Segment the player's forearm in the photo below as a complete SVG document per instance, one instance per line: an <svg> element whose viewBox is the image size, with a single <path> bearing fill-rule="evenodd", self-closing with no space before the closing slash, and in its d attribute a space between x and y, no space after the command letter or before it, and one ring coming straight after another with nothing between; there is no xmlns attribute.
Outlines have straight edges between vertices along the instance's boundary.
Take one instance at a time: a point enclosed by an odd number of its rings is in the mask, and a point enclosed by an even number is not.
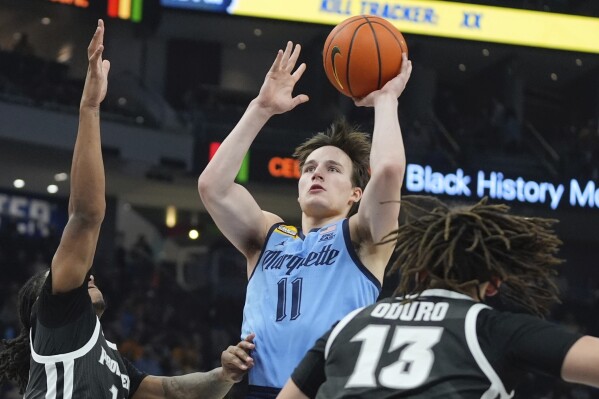
<svg viewBox="0 0 599 399"><path fill-rule="evenodd" d="M197 398L208 399L215 399L224 397L231 388L234 383L225 379L222 372L222 368L219 367L209 372L203 373L199 372L180 376L163 378L162 383L166 399L193 399Z"/></svg>
<svg viewBox="0 0 599 399"><path fill-rule="evenodd" d="M386 168L391 168L398 179L403 180L406 162L404 145L398 115L398 99L391 95L381 95L375 101L375 121L370 160L371 171L373 175L377 173L384 172Z"/></svg>
<svg viewBox="0 0 599 399"><path fill-rule="evenodd" d="M82 106L80 110L79 125L73 156L70 179L71 179L69 206L69 214L79 217L83 221L96 224L102 221L105 213L105 176L101 148L99 107L92 107Z"/></svg>
<svg viewBox="0 0 599 399"><path fill-rule="evenodd" d="M213 195L218 198L225 194L226 190L234 184L234 180L240 168L244 158L251 145L262 128L271 116L254 100L250 104L239 122L223 142L200 176L198 184L201 196L209 194Z"/></svg>

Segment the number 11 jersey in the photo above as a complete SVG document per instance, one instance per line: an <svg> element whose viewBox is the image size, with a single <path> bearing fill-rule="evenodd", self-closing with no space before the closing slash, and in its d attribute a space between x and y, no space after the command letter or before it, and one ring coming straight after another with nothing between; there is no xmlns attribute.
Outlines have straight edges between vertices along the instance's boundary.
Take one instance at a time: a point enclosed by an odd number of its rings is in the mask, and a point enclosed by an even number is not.
<svg viewBox="0 0 599 399"><path fill-rule="evenodd" d="M355 309L374 303L380 292L380 283L360 261L350 239L348 218L311 231L304 236L296 227L277 223L271 227L258 262L248 282L242 329L242 337L255 332L255 349L252 354L256 365L249 371L249 385L282 388L293 370L319 337L336 322Z"/></svg>

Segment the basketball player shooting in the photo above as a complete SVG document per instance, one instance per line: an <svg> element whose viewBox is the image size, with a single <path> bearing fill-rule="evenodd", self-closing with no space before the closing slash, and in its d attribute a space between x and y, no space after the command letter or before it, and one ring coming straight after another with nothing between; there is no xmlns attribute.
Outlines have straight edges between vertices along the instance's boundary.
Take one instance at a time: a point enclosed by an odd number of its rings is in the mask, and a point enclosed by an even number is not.
<svg viewBox="0 0 599 399"><path fill-rule="evenodd" d="M105 339L99 319L105 309L104 299L93 278L88 275L94 256L101 226L105 213L105 179L101 148L100 125L100 105L105 98L110 62L102 59L103 50L104 24L100 19L88 49L89 65L81 100L79 126L72 161L70 195L68 208L69 218L49 271L44 271L32 277L19 291L18 308L22 329L17 339L2 342L0 356L0 382L15 380L28 399L83 398L196 398L222 398L254 363L247 354L253 347L251 335L244 341L224 351L221 358L223 366L206 373L195 373L174 377L149 376L139 371L120 355L115 345Z"/></svg>
<svg viewBox="0 0 599 399"><path fill-rule="evenodd" d="M279 50L258 95L250 104L239 122L226 138L199 178L198 186L201 199L220 230L246 258L248 282L242 330L243 338L255 332L254 368L249 373L249 397L275 397L295 366L319 336L335 322L354 309L373 303L379 295L386 265L393 251L393 244L377 245L389 231L397 228L401 187L405 169L405 155L398 115L398 99L407 84L411 71L411 64L405 55L400 73L380 89L354 101L359 106L375 107L375 120L371 151L368 137L343 123L336 123L326 132L317 134L296 149L301 171L298 187L298 199L301 210L301 227L286 225L279 216L261 209L248 190L234 181L245 155L262 128L272 116L290 111L309 99L305 94L293 95L293 89L307 68L303 63L296 69L301 48L289 42L284 50Z"/></svg>

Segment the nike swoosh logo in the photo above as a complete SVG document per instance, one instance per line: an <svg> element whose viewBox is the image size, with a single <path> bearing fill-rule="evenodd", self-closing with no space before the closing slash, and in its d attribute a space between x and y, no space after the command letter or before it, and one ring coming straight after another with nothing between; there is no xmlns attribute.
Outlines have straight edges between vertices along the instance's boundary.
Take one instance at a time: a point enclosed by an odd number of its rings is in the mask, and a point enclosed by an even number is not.
<svg viewBox="0 0 599 399"><path fill-rule="evenodd" d="M335 60L337 55L341 55L341 53L340 49L336 46L334 46L332 50L331 55L332 67L334 76L337 83L340 87L342 89L344 89L343 86L340 81L336 70Z"/></svg>

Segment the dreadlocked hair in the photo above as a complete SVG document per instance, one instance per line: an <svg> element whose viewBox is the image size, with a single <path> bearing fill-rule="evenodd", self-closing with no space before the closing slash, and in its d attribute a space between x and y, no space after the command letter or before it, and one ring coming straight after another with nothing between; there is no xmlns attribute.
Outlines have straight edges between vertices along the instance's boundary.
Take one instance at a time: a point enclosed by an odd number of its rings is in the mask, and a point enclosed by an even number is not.
<svg viewBox="0 0 599 399"><path fill-rule="evenodd" d="M38 297L47 275L48 271L46 270L34 275L23 285L18 294L17 305L21 328L19 335L15 339L2 340L0 348L0 383L12 381L17 383L20 389L22 395L28 383L30 362L30 348L29 331L31 327L31 312L34 304Z"/></svg>
<svg viewBox="0 0 599 399"><path fill-rule="evenodd" d="M356 126L350 125L345 119L339 119L332 123L326 132L319 132L296 148L293 156L299 160L300 171L309 155L315 150L321 147L328 146L333 146L338 148L347 154L352 162L352 174L351 179L353 187L360 187L363 191L370 178L369 171L369 160L371 145L369 135L360 131ZM358 208L358 203L355 203L349 211L348 216L355 214Z"/></svg>
<svg viewBox="0 0 599 399"><path fill-rule="evenodd" d="M558 221L551 219L518 216L508 213L510 207L502 204L490 205L486 197L475 205L451 207L436 199L424 196L407 196L401 202L408 216L398 229L389 234L384 242L397 241L396 252L397 257L390 269L389 274L400 271L400 282L394 294L404 296L410 295L419 296L427 287L445 288L465 293L472 292L480 283L499 281L503 284L500 292L503 300L509 301L528 312L544 318L552 305L559 302L558 290L553 278L557 273L554 267L563 262L556 255L562 243L551 228ZM423 201L430 202L427 208L422 206Z"/></svg>

